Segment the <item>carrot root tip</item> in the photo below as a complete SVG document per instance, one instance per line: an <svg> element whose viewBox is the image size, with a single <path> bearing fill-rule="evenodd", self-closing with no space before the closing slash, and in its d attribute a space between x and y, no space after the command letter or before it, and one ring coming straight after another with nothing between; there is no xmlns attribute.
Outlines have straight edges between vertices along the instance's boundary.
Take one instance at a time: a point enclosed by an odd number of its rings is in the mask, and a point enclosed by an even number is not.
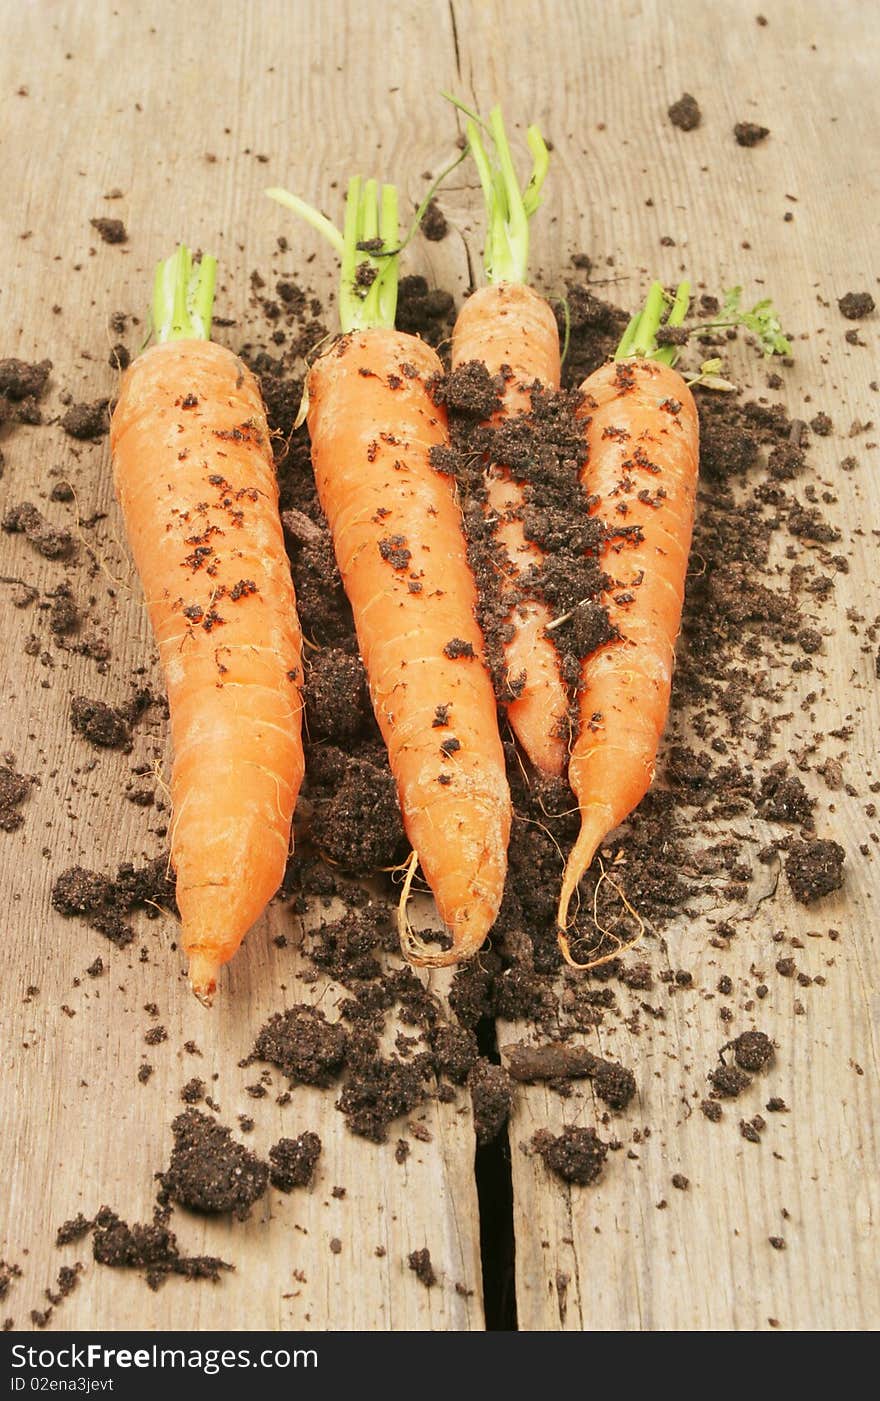
<svg viewBox="0 0 880 1401"><path fill-rule="evenodd" d="M203 1006L211 1007L217 986L217 976L220 966L215 957L201 950L196 950L190 955L189 970L189 980L194 995Z"/></svg>

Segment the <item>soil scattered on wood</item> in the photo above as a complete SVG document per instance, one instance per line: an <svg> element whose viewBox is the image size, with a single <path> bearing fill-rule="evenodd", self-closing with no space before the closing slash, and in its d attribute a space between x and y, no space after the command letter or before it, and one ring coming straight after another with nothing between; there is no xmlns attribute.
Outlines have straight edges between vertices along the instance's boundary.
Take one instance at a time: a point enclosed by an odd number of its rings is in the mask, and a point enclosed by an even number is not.
<svg viewBox="0 0 880 1401"><path fill-rule="evenodd" d="M230 1213L240 1220L248 1218L252 1206L265 1192L269 1176L269 1167L254 1154L232 1139L230 1130L202 1112L190 1108L173 1120L174 1145L168 1168L156 1176L161 1185L159 1203L173 1201L190 1210L209 1214Z"/></svg>
<svg viewBox="0 0 880 1401"><path fill-rule="evenodd" d="M430 1288L436 1284L437 1278L433 1267L429 1249L427 1247L411 1252L408 1256L408 1266L416 1275L418 1279L426 1288Z"/></svg>
<svg viewBox="0 0 880 1401"><path fill-rule="evenodd" d="M697 100L690 94L685 92L681 97L668 108L668 117L673 125L684 131L691 131L700 125L702 114Z"/></svg>
<svg viewBox="0 0 880 1401"><path fill-rule="evenodd" d="M795 899L804 904L809 904L841 888L844 883L845 850L837 841L815 839L810 841L796 841L790 844L785 862L785 874Z"/></svg>
<svg viewBox="0 0 880 1401"><path fill-rule="evenodd" d="M270 1181L273 1186L285 1193L311 1184L318 1159L322 1149L321 1138L313 1132L307 1131L295 1138L281 1138L269 1151Z"/></svg>
<svg viewBox="0 0 880 1401"><path fill-rule="evenodd" d="M869 292L848 292L838 300L838 307L845 318L853 320L861 319L871 314L875 308L875 300Z"/></svg>
<svg viewBox="0 0 880 1401"><path fill-rule="evenodd" d="M125 225L121 219L104 217L90 219L91 225L99 235L103 242L110 244L118 244L125 243L128 237Z"/></svg>
<svg viewBox="0 0 880 1401"><path fill-rule="evenodd" d="M608 1144L599 1139L595 1129L568 1126L558 1137L542 1129L532 1137L531 1146L543 1159L547 1167L563 1181L580 1185L590 1185L596 1182L602 1174L608 1151Z"/></svg>
<svg viewBox="0 0 880 1401"><path fill-rule="evenodd" d="M742 147L752 147L761 142L770 134L769 128L750 122L737 122L734 127L733 131L737 144Z"/></svg>

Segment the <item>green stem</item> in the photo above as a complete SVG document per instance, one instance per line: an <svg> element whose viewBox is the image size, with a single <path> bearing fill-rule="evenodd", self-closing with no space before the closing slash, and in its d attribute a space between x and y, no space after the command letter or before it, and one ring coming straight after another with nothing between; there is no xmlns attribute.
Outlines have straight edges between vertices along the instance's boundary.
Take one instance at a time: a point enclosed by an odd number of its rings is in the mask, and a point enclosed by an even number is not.
<svg viewBox="0 0 880 1401"><path fill-rule="evenodd" d="M175 254L156 265L152 303L153 334L157 342L187 339L210 340L217 262L212 255L203 255L195 263L188 247L181 244Z"/></svg>
<svg viewBox="0 0 880 1401"><path fill-rule="evenodd" d="M613 358L618 361L630 358L649 359L672 366L678 358L679 348L673 345L658 347L656 339L657 333L663 321L663 312L668 300L662 285L658 280L651 285L642 310L631 317ZM690 298L690 284L683 281L677 289L665 322L666 326L680 326L687 314Z"/></svg>
<svg viewBox="0 0 880 1401"><path fill-rule="evenodd" d="M279 188L267 189L267 195L302 218L328 241L340 257L339 320L343 333L380 327L394 328L398 288L398 264L400 251L397 189L392 185L379 186L373 178L364 182L359 175L348 181L343 232L320 212L299 197Z"/></svg>
<svg viewBox="0 0 880 1401"><path fill-rule="evenodd" d="M449 99L467 115L466 132L469 150L475 161L483 192L487 223L484 263L487 282L491 285L506 282L524 283L527 279L529 248L529 222L541 203L540 193L549 168L549 151L537 126L529 126L527 133L527 143L533 159L532 170L525 188L521 189L514 165L500 107L496 105L489 114L488 127L481 118L454 99ZM490 138L491 156L483 132Z"/></svg>

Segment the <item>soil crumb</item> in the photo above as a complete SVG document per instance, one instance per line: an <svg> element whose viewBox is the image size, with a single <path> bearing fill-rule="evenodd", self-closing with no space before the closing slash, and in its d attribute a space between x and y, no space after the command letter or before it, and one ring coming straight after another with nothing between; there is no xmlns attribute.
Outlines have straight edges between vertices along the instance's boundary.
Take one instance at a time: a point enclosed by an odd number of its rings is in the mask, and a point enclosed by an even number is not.
<svg viewBox="0 0 880 1401"><path fill-rule="evenodd" d="M838 300L838 308L846 319L857 320L869 315L875 310L875 300L869 292L848 292Z"/></svg>
<svg viewBox="0 0 880 1401"><path fill-rule="evenodd" d="M430 1288L436 1284L437 1278L433 1267L429 1249L426 1247L412 1252L408 1256L408 1266L416 1275L419 1280L426 1288Z"/></svg>
<svg viewBox="0 0 880 1401"><path fill-rule="evenodd" d="M328 1022L323 1012L304 1004L273 1015L259 1033L248 1061L265 1061L274 1065L286 1075L291 1087L299 1083L323 1087L328 1087L338 1075L345 1061L348 1038L345 1030L340 1024Z"/></svg>
<svg viewBox="0 0 880 1401"><path fill-rule="evenodd" d="M94 440L106 434L109 430L108 399L99 399L90 403L82 402L70 406L62 417L61 426L68 435L79 440Z"/></svg>
<svg viewBox="0 0 880 1401"><path fill-rule="evenodd" d="M121 219L104 217L90 219L91 225L99 235L103 242L110 244L118 244L125 243L128 237L125 225Z"/></svg>
<svg viewBox="0 0 880 1401"><path fill-rule="evenodd" d="M808 904L841 888L844 883L845 850L836 840L816 839L811 841L795 841L790 845L785 861L785 874L795 899L804 904Z"/></svg>
<svg viewBox="0 0 880 1401"><path fill-rule="evenodd" d="M151 1224L128 1224L107 1206L102 1206L94 1219L93 1256L97 1263L113 1268L143 1269L147 1285L155 1291L173 1274L192 1280L205 1279L218 1283L222 1271L233 1270L232 1265L216 1257L181 1255L176 1236L160 1217Z"/></svg>
<svg viewBox="0 0 880 1401"><path fill-rule="evenodd" d="M20 809L30 792L35 780L30 776L17 773L10 765L0 765L0 830L8 832L14 831L21 827L24 821L24 816Z"/></svg>
<svg viewBox="0 0 880 1401"><path fill-rule="evenodd" d="M48 559L68 559L74 553L75 541L70 531L63 527L55 527L46 520L36 506L29 502L23 502L18 505L9 508L3 516L2 527L6 533L22 533L28 541L43 556Z"/></svg>
<svg viewBox="0 0 880 1401"><path fill-rule="evenodd" d="M130 863L122 863L114 879L78 866L69 868L56 879L52 892L52 904L61 915L84 917L91 926L121 948L132 942L135 933L125 917L137 909L143 909L148 918L157 918L165 910L177 913L174 882L169 875L169 864L166 857L161 856L139 869Z"/></svg>
<svg viewBox="0 0 880 1401"><path fill-rule="evenodd" d="M316 1165L322 1150L321 1138L313 1132L307 1131L295 1138L281 1138L269 1151L270 1183L285 1194L297 1188L309 1186L312 1182Z"/></svg>
<svg viewBox="0 0 880 1401"><path fill-rule="evenodd" d="M426 239L432 242L442 241L448 234L449 226L445 216L437 203L436 199L432 199L426 209L421 222L421 232Z"/></svg>
<svg viewBox="0 0 880 1401"><path fill-rule="evenodd" d="M599 1139L595 1129L568 1126L558 1137L545 1130L541 1130L532 1137L531 1144L544 1160L548 1168L563 1181L580 1185L590 1185L597 1181L603 1171L609 1145Z"/></svg>
<svg viewBox="0 0 880 1401"><path fill-rule="evenodd" d="M774 1057L773 1043L765 1033L757 1030L750 1030L742 1033L730 1044L736 1064L744 1071L757 1072L768 1066Z"/></svg>
<svg viewBox="0 0 880 1401"><path fill-rule="evenodd" d="M761 142L770 134L769 128L750 122L740 122L735 124L733 131L737 144L742 147L752 147Z"/></svg>
<svg viewBox="0 0 880 1401"><path fill-rule="evenodd" d="M700 125L702 114L697 100L690 94L685 92L681 97L668 108L668 117L673 125L684 131L691 131Z"/></svg>
<svg viewBox="0 0 880 1401"><path fill-rule="evenodd" d="M478 1145L483 1146L493 1141L503 1129L508 1120L512 1104L512 1089L510 1077L504 1068L482 1057L475 1063L469 1075L468 1080L473 1105L474 1129Z"/></svg>
<svg viewBox="0 0 880 1401"><path fill-rule="evenodd" d="M76 695L71 702L70 717L72 728L96 747L130 750L132 741L130 718L128 714L99 700Z"/></svg>
<svg viewBox="0 0 880 1401"><path fill-rule="evenodd" d="M252 1206L265 1192L269 1176L268 1165L232 1138L230 1130L199 1110L189 1108L173 1120L174 1145L167 1171L156 1176L161 1185L160 1202L173 1201L192 1211L215 1214L230 1212L240 1220L248 1218Z"/></svg>

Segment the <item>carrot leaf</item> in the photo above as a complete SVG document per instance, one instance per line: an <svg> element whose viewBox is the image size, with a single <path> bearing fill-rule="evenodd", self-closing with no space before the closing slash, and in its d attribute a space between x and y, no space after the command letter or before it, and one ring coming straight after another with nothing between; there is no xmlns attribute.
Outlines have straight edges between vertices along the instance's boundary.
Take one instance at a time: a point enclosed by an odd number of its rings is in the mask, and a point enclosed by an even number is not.
<svg viewBox="0 0 880 1401"><path fill-rule="evenodd" d="M529 222L541 203L541 191L549 167L549 152L537 125L528 126L526 137L533 163L529 180L522 190L514 165L500 107L493 107L487 123L455 99L449 99L468 116L466 131L469 152L475 161L483 192L487 221L484 263L487 281L490 285L505 282L525 283L527 277L529 246Z"/></svg>
<svg viewBox="0 0 880 1401"><path fill-rule="evenodd" d="M210 340L217 262L212 255L202 255L195 261L189 248L181 244L172 256L158 264L156 268L151 309L153 333L157 342L187 339Z"/></svg>
<svg viewBox="0 0 880 1401"><path fill-rule="evenodd" d="M742 326L757 336L766 357L774 355L791 355L792 346L784 334L777 314L770 298L761 299L749 310L741 308L742 286L736 286L724 291L724 300L719 318L703 325L702 330L710 326L718 328Z"/></svg>
<svg viewBox="0 0 880 1401"><path fill-rule="evenodd" d="M302 218L328 241L340 256L339 316L342 333L379 327L394 328L398 288L398 260L401 249L399 237L397 189L392 185L379 186L377 180L355 176L349 181L342 232L323 214L296 195L275 186L265 191L267 195Z"/></svg>

